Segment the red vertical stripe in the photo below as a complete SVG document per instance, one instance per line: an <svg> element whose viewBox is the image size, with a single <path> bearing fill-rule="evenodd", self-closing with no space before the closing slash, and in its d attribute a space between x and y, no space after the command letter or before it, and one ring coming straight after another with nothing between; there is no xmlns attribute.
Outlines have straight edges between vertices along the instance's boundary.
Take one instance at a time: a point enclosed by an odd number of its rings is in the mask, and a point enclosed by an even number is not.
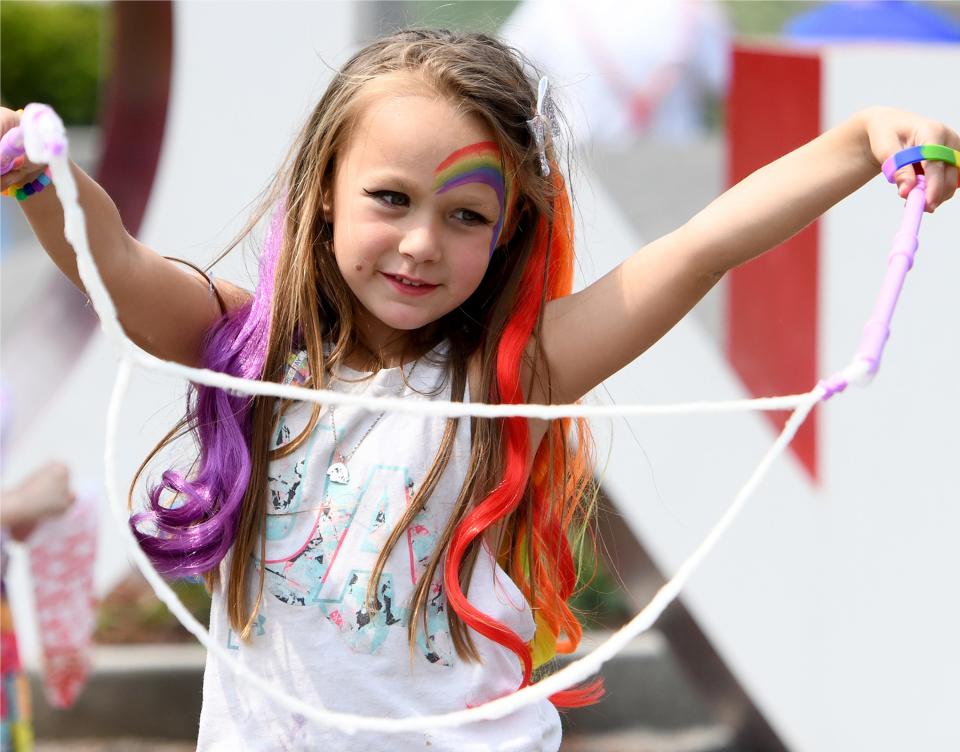
<svg viewBox="0 0 960 752"><path fill-rule="evenodd" d="M819 222L782 244L777 250L733 271L729 276L727 351L729 360L753 396L767 396L809 391L818 377L818 264ZM733 74L728 103L728 182L733 185L760 167L819 135L821 124L821 64L817 53L737 48L733 56ZM812 413L792 443L792 449L813 480L817 480L817 412ZM769 414L779 430L786 414Z"/></svg>
<svg viewBox="0 0 960 752"><path fill-rule="evenodd" d="M134 236L139 232L157 169L163 138L172 77L173 37L173 8L169 0L145 0L141 2L117 2L112 4L113 22L113 55L110 79L101 116L103 151L97 179L113 199L128 231Z"/></svg>

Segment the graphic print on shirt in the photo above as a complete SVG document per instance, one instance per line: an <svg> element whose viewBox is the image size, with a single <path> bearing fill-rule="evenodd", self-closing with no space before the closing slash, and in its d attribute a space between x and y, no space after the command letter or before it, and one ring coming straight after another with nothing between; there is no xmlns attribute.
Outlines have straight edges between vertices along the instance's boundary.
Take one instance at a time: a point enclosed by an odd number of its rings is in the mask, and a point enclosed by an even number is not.
<svg viewBox="0 0 960 752"><path fill-rule="evenodd" d="M319 425L305 444L303 454L299 452L272 461L268 478L267 546L265 587L278 600L290 606L318 608L355 652L377 653L393 626L406 631L409 615L406 603L433 550L438 529L427 507L420 511L395 548L379 580L374 611L366 607L371 570L390 533L414 496L415 484L405 467L378 465L371 468L362 483L343 485L331 482L321 470L333 462L333 449L326 458L313 453L317 438L327 429ZM442 574L438 574L428 599L426 636L422 627L417 634L422 655L432 664L451 665L453 650L446 618L446 602L442 587ZM282 417L274 436L280 443L291 440ZM308 508L304 499L321 500ZM350 553L341 558L345 547ZM356 519L362 509L363 519Z"/></svg>
<svg viewBox="0 0 960 752"><path fill-rule="evenodd" d="M451 665L455 649L449 631L446 613L446 600L443 590L442 577L438 576L431 585L429 598L426 609L427 620L425 632L422 628L417 630L417 641L426 659L432 663L447 666Z"/></svg>
<svg viewBox="0 0 960 752"><path fill-rule="evenodd" d="M264 625L266 621L266 617L260 613L252 626L253 632L253 636L262 636L266 633ZM233 629L231 628L227 630L227 638L226 643L228 649L236 650L240 650L240 641Z"/></svg>
<svg viewBox="0 0 960 752"><path fill-rule="evenodd" d="M376 610L368 610L366 603L370 571L351 570L348 580L342 592L332 593L326 597L318 595L316 599L322 612L337 628L341 635L354 651L364 653L376 653L387 636L389 627L404 624L405 609L395 604L392 575L385 572L381 575L375 604Z"/></svg>

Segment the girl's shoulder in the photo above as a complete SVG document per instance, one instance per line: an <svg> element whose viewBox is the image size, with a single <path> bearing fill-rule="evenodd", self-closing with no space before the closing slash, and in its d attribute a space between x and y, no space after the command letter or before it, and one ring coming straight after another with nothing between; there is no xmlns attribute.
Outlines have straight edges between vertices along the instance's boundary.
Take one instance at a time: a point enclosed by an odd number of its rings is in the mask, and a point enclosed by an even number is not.
<svg viewBox="0 0 960 752"><path fill-rule="evenodd" d="M201 278L208 288L211 296L215 299L222 316L246 304L253 296L252 292L226 280L214 276L188 260L172 256L164 256L163 259L181 267L188 275L191 271Z"/></svg>
<svg viewBox="0 0 960 752"><path fill-rule="evenodd" d="M252 292L233 283L220 279L211 279L210 285L221 305L222 312L226 313L242 307L248 303L253 297Z"/></svg>

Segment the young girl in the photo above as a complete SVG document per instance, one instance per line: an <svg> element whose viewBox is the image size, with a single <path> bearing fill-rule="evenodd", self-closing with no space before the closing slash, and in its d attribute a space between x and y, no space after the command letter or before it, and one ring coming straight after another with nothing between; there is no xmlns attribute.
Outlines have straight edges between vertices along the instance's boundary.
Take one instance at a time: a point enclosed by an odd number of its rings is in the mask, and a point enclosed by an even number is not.
<svg viewBox="0 0 960 752"><path fill-rule="evenodd" d="M336 76L309 118L248 233L261 217L270 216L256 292L202 277L128 236L108 195L75 167L91 245L127 333L156 356L251 377L410 400L561 403L573 402L654 344L729 270L781 242L876 175L884 158L910 145L935 142L960 149L960 137L944 125L901 111L877 108L863 112L744 180L674 232L646 246L596 283L572 296L573 214L548 124L538 113L538 85L517 53L488 36L422 30L397 33L363 48ZM176 435L193 431L201 455L187 477L170 470L150 493L149 511L131 518L141 543L161 571L174 575L205 573L213 595L210 632L253 670L302 699L341 711L395 717L442 713L482 703L528 684L536 666L577 646L581 630L567 603L577 579L569 541L588 522L593 498L586 426L580 421L445 419L243 397L200 386ZM345 736L313 725L251 691L225 665L207 661L199 749L557 750L560 738L559 707L593 703L603 691L597 683L572 689L499 720L422 734ZM39 191L20 204L43 245L65 274L80 284L54 191ZM956 168L926 163L928 211L954 195ZM3 188L35 179L42 168L27 164L4 178ZM907 167L896 176L904 197L916 179ZM15 112L2 112L4 132L18 122Z"/></svg>

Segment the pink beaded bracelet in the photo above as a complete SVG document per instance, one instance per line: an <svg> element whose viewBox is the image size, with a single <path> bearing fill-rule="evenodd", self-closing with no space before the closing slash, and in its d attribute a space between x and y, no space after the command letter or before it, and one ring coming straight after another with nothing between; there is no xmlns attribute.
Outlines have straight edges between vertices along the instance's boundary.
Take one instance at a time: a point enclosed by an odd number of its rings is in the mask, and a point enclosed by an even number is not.
<svg viewBox="0 0 960 752"><path fill-rule="evenodd" d="M11 186L3 191L3 195L14 197L19 201L23 201L33 195L40 192L52 182L48 167L43 173L34 180L19 186Z"/></svg>

